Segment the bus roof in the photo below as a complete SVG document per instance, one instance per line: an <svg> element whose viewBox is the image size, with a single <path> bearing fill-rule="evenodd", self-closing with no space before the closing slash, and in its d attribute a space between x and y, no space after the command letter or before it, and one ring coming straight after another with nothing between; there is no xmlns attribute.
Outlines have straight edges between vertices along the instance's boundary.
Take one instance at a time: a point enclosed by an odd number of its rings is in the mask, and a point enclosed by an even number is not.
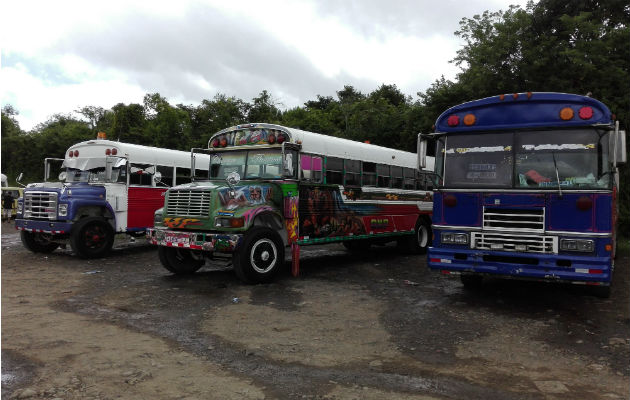
<svg viewBox="0 0 630 400"><path fill-rule="evenodd" d="M216 147L211 145L216 139L227 136L226 146L237 146L243 144L262 144L273 145L265 141L266 134L271 133L283 133L287 135L286 142L301 144L303 152L314 154L386 164L416 169L417 163L417 157L415 153L408 152L331 136L297 129L274 124L257 123L234 126L223 130L212 136L209 141L209 148ZM242 140L229 133L249 130L256 133L256 140ZM427 169L433 170L433 166L430 160Z"/></svg>
<svg viewBox="0 0 630 400"><path fill-rule="evenodd" d="M160 148L126 143L102 139L81 142L73 145L66 151L65 158L65 165L70 166L74 163L70 160L76 160L75 156L69 157L70 151L78 151L78 158L105 158L107 149L116 149L116 156L127 156L132 163L157 164L168 166L187 166L189 169L191 162L191 153L187 151L183 151ZM196 157L204 157L197 153Z"/></svg>
<svg viewBox="0 0 630 400"><path fill-rule="evenodd" d="M558 128L567 127L605 125L612 127L613 122L611 112L603 103L590 97L572 94L546 92L522 93L495 96L464 103L450 108L440 115L436 122L435 129L436 133L449 133L473 131L554 127Z"/></svg>

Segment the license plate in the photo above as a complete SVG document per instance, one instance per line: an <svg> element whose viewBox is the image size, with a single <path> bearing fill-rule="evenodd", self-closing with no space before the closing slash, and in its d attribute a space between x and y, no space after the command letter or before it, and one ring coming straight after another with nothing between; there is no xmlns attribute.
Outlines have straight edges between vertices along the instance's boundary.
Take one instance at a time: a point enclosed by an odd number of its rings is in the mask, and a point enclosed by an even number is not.
<svg viewBox="0 0 630 400"><path fill-rule="evenodd" d="M167 234L164 240L165 242L175 244L182 244L186 245L189 244L189 235L185 234Z"/></svg>

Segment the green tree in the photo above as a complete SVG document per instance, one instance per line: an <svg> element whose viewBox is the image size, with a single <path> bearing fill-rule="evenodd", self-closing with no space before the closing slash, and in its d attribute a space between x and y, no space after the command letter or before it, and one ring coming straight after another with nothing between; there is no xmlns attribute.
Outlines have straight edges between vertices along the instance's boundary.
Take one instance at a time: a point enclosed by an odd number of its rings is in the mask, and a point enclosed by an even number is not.
<svg viewBox="0 0 630 400"><path fill-rule="evenodd" d="M254 103L248 107L247 117L249 122L254 123L258 122L277 123L281 121L281 112L270 94L264 89L257 98L252 99Z"/></svg>

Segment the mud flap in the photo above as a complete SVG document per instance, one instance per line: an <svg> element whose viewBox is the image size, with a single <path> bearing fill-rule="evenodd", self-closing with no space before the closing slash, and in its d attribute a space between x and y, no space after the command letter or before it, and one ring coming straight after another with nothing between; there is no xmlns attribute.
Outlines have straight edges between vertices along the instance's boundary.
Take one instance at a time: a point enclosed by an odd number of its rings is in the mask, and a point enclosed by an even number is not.
<svg viewBox="0 0 630 400"><path fill-rule="evenodd" d="M300 245L295 242L294 241L291 245L292 262L292 266L291 270L293 278L294 277L298 277L299 275L299 265Z"/></svg>

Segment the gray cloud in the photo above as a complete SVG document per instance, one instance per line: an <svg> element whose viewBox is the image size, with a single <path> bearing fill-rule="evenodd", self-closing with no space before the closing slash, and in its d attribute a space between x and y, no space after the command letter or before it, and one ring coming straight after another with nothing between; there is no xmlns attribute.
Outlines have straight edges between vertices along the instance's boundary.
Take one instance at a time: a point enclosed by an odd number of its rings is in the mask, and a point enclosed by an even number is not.
<svg viewBox="0 0 630 400"><path fill-rule="evenodd" d="M55 51L75 53L100 67L125 71L128 77L149 92L158 92L167 97L179 97L195 102L212 97L218 92L249 100L265 89L277 97L279 92L302 101L314 98L316 94L331 95L348 83L349 76L343 76L333 79L327 78L308 61L298 50L284 44L269 34L258 24L242 21L209 8L191 8L183 18L154 17L141 19L136 15L129 15L111 21L103 27L82 31L70 32L67 38L60 43ZM210 93L191 78L196 76L205 79L212 88ZM275 23L278 21L267 21L262 23Z"/></svg>
<svg viewBox="0 0 630 400"><path fill-rule="evenodd" d="M464 17L471 17L476 14L481 14L487 10L492 11L505 10L509 8L501 0L444 0L440 1L430 0L353 0L347 1L319 0L315 3L321 16L339 18L345 26L351 27L365 36L379 36L384 32L397 32L407 35L420 35L425 36L433 34L449 36L459 29L459 22ZM524 3L521 0L514 3Z"/></svg>

